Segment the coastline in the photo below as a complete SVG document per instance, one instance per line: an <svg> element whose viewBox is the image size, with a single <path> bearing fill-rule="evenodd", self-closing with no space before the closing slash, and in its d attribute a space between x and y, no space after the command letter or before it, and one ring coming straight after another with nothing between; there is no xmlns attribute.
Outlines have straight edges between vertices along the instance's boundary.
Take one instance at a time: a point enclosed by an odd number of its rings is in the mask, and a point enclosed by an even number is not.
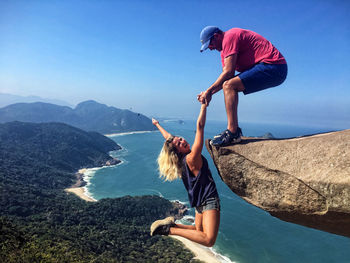
<svg viewBox="0 0 350 263"><path fill-rule="evenodd" d="M127 135L136 134L146 133L155 132L153 131L132 131L128 132L122 132L118 133L104 134L104 136L109 137L114 137Z"/></svg>
<svg viewBox="0 0 350 263"><path fill-rule="evenodd" d="M208 263L218 263L222 262L218 258L210 249L200 245L182 237L178 236L169 236L181 242L185 248L189 249L195 256L194 258ZM75 184L71 187L64 189L64 191L68 193L72 193L76 195L80 198L88 202L97 202L97 200L88 195L87 192L86 186L88 182L84 180L84 177L89 170L96 170L96 168L89 169L85 168L79 170L76 174L77 180ZM101 168L103 167L98 167Z"/></svg>
<svg viewBox="0 0 350 263"><path fill-rule="evenodd" d="M97 202L97 200L92 198L85 194L85 190L84 187L75 187L73 188L68 188L64 190L67 192L72 193L76 195L80 198L86 201L91 202Z"/></svg>
<svg viewBox="0 0 350 263"><path fill-rule="evenodd" d="M88 182L84 180L84 177L88 171L93 169L96 170L96 168L90 168L92 169L84 168L82 169L81 169L75 174L77 180L75 184L68 188L64 189L64 191L68 193L72 193L76 195L80 198L86 201L91 202L97 202L97 200L88 195L87 193L86 184L87 186Z"/></svg>
<svg viewBox="0 0 350 263"><path fill-rule="evenodd" d="M179 241L196 256L192 259L195 259L200 260L204 262L211 263L219 263L223 262L211 251L211 249L201 245L182 237L178 236L172 236L168 236Z"/></svg>

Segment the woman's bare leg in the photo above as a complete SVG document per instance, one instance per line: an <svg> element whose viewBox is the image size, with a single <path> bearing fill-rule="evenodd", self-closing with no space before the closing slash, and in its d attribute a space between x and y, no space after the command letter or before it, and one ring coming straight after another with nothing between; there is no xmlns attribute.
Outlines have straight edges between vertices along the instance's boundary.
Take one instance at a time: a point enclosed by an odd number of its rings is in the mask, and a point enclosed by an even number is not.
<svg viewBox="0 0 350 263"><path fill-rule="evenodd" d="M175 227L183 229L188 229L195 230L196 229L195 225L190 225L176 224L176 226Z"/></svg>
<svg viewBox="0 0 350 263"><path fill-rule="evenodd" d="M192 229L177 227L171 227L169 235L176 235L184 237L190 240L195 242L209 247L214 245L217 235L219 227L220 219L220 212L216 210L208 210L203 212L203 214L196 214L196 229Z"/></svg>
<svg viewBox="0 0 350 263"><path fill-rule="evenodd" d="M203 222L202 224L203 218L203 214L199 213L198 214L196 210L195 219L195 229L199 231L203 232Z"/></svg>

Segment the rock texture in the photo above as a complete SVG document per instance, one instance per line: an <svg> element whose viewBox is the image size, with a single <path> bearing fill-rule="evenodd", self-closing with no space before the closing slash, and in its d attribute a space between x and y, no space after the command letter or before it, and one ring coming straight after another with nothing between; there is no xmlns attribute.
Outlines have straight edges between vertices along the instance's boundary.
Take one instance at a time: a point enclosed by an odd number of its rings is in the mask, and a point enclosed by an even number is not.
<svg viewBox="0 0 350 263"><path fill-rule="evenodd" d="M206 146L215 164L222 179L231 189L235 193L248 202L268 212L272 215L286 221L295 223L344 236L350 237L350 130L334 132L288 139L243 138L242 143L226 147L217 148L211 145L209 140L206 141Z"/></svg>

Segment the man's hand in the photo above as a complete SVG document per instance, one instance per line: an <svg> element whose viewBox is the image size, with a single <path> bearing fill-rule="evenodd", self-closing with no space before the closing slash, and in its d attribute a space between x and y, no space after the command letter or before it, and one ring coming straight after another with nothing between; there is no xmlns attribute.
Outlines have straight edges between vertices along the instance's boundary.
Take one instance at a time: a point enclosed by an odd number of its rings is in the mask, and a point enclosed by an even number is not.
<svg viewBox="0 0 350 263"><path fill-rule="evenodd" d="M159 124L159 121L155 120L157 119L152 118L152 124L155 125Z"/></svg>
<svg viewBox="0 0 350 263"><path fill-rule="evenodd" d="M197 100L202 103L202 95L204 92L203 90L201 93L197 95Z"/></svg>
<svg viewBox="0 0 350 263"><path fill-rule="evenodd" d="M211 100L212 96L210 92L206 91L204 91L199 94L197 96L198 101L203 104L203 103L207 105L208 107Z"/></svg>

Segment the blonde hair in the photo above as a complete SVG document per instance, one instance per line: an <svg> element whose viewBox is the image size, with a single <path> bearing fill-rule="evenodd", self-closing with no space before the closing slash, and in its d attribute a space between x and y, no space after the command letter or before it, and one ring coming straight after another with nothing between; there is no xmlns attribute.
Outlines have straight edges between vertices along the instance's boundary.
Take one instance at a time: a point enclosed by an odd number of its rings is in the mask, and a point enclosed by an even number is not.
<svg viewBox="0 0 350 263"><path fill-rule="evenodd" d="M182 154L178 153L175 147L172 142L174 138L174 136L170 136L164 143L164 144L160 153L157 160L159 168L160 176L162 179L163 177L165 181L172 181L176 179L181 178L182 174L182 166L181 164L183 156Z"/></svg>

